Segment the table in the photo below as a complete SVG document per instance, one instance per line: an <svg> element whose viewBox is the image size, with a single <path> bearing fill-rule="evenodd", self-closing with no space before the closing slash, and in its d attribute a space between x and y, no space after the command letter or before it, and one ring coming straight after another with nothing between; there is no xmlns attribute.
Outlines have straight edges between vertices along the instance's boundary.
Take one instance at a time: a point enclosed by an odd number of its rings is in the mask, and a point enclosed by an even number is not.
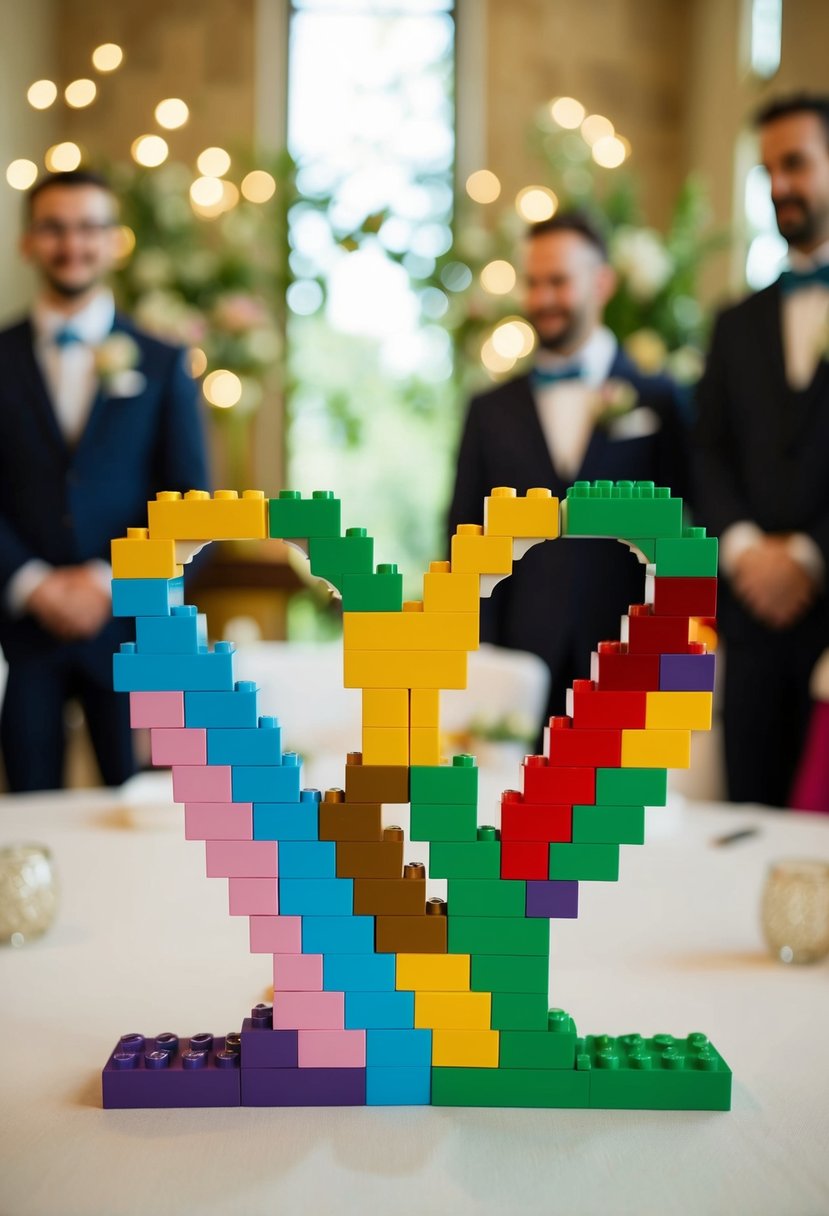
<svg viewBox="0 0 829 1216"><path fill-rule="evenodd" d="M63 888L59 919L47 937L21 950L0 949L0 1024L4 1054L0 1111L0 1211L6 1216L165 1216L172 1213L255 1215L259 1213L447 1213L688 1214L810 1215L829 1212L827 965L787 969L766 956L760 934L757 906L768 861L787 855L829 856L829 823L819 817L683 803L649 812L649 845L623 849L620 884L584 884L580 920L554 923L551 998L574 1014L580 1033L707 1032L735 1071L732 1113L684 1113L408 1108L102 1111L99 1071L121 1032L223 1033L238 1028L248 1006L267 996L268 958L248 955L246 920L226 916L226 883L203 878L203 846L183 840L180 809L160 803L129 806L109 790L9 797L0 801L0 841L36 840L52 848ZM712 837L744 825L757 825L760 834L728 848L712 848Z"/></svg>

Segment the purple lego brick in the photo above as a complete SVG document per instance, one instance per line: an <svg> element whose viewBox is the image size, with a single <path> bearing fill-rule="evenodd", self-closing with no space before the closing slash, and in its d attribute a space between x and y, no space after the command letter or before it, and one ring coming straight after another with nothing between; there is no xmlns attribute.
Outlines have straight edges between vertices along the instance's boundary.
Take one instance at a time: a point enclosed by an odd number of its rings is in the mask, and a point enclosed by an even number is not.
<svg viewBox="0 0 829 1216"><path fill-rule="evenodd" d="M690 691L713 692L714 686L716 658L714 654L663 654L660 658L660 678L659 687L661 691Z"/></svg>
<svg viewBox="0 0 829 1216"><path fill-rule="evenodd" d="M180 1041L175 1035L161 1035L156 1038L133 1035L122 1036L104 1068L102 1075L103 1108L113 1109L225 1107L240 1105L240 1070L238 1050L226 1050L236 1045L231 1039L202 1034Z"/></svg>
<svg viewBox="0 0 829 1216"><path fill-rule="evenodd" d="M528 880L526 888L526 917L553 918L578 918L578 880Z"/></svg>
<svg viewBox="0 0 829 1216"><path fill-rule="evenodd" d="M250 1018L246 1018L243 1023L241 1035L241 1045L242 1067L259 1069L276 1068L296 1068L298 1064L298 1030L275 1030L266 1025L257 1026Z"/></svg>
<svg viewBox="0 0 829 1216"><path fill-rule="evenodd" d="M241 1073L241 1104L247 1106L341 1106L364 1105L366 1101L366 1068L324 1068L242 1068Z"/></svg>

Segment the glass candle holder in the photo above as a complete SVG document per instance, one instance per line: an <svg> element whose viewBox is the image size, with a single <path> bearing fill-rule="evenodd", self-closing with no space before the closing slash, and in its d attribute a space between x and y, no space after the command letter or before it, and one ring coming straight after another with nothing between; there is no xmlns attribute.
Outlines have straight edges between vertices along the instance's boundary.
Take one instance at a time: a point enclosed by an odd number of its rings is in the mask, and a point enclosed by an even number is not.
<svg viewBox="0 0 829 1216"><path fill-rule="evenodd" d="M57 886L50 852L45 846L33 844L18 844L0 848L0 943L19 947L44 933L53 922L57 905Z"/></svg>
<svg viewBox="0 0 829 1216"><path fill-rule="evenodd" d="M762 897L762 927L767 944L773 955L785 963L810 963L818 961L829 954L829 863L809 860L785 860L770 865Z"/></svg>

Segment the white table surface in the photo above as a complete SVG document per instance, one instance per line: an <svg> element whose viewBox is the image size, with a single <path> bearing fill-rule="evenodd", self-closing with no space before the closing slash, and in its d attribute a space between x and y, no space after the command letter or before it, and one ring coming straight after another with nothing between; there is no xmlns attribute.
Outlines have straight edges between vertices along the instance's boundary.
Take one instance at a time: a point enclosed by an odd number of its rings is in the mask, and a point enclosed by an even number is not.
<svg viewBox="0 0 829 1216"><path fill-rule="evenodd" d="M36 840L52 848L63 888L59 919L46 938L21 950L0 949L0 1033L3 1055L0 1108L0 1213L4 1216L100 1216L233 1213L443 1214L529 1212L579 1214L710 1213L816 1216L829 1212L829 965L788 969L768 958L759 933L758 902L768 861L793 854L829 858L829 823L813 816L688 805L649 811L649 845L623 850L620 884L582 884L580 920L554 923L551 998L574 1014L580 1033L707 1033L735 1071L731 1113L416 1108L240 1109L105 1111L100 1108L100 1070L120 1033L192 1032L233 1030L270 984L269 957L247 953L247 919L227 917L225 881L203 879L203 845L183 840L180 809L161 805L127 808L111 792L93 791L0 800L0 842ZM760 835L728 848L712 848L711 837L743 825L759 825Z"/></svg>

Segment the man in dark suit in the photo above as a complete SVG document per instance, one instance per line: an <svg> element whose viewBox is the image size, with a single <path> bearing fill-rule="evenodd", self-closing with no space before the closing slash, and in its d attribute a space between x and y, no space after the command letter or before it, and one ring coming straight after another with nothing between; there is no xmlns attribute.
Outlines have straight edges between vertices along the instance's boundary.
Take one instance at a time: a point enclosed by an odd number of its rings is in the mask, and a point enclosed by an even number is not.
<svg viewBox="0 0 829 1216"><path fill-rule="evenodd" d="M115 311L112 293L103 285L116 254L116 201L105 180L88 171L50 175L32 188L22 249L40 276L41 287L31 316L0 333L0 643L9 667L0 731L8 785L15 791L60 787L64 755L63 706L73 696L81 701L104 782L115 786L133 772L127 699L112 692L112 653L129 635L126 622L111 619L109 541L146 518L146 501L161 489L205 488L208 479L203 430L194 382L185 369L182 352L142 333Z"/></svg>
<svg viewBox="0 0 829 1216"><path fill-rule="evenodd" d="M651 480L683 496L687 489L686 448L674 385L666 378L642 376L602 322L604 306L614 291L615 280L603 238L585 216L564 213L529 228L524 244L524 311L537 332L539 346L533 371L508 380L471 401L463 430L449 515L450 532L461 523L483 523L483 498L496 486L511 486L523 495L531 486L548 487L560 498L576 479ZM535 546L515 567L511 578L498 585L482 610L482 640L535 653L548 663L552 680L547 715L565 713L565 691L574 678L589 676L590 654L600 640L619 638L620 618L630 604L644 600L644 568L629 550L613 541L561 541ZM630 412L614 419L614 407L626 397Z"/></svg>
<svg viewBox="0 0 829 1216"><path fill-rule="evenodd" d="M715 326L706 373L700 385L697 444L700 516L721 535L720 564L724 578L720 618L726 644L724 722L729 795L733 800L785 805L804 739L810 708L808 678L820 652L829 644L829 603L825 589L829 556L829 184L829 97L799 96L770 104L758 116L761 158L768 172L778 228L790 246L790 268L775 283L721 314Z"/></svg>

